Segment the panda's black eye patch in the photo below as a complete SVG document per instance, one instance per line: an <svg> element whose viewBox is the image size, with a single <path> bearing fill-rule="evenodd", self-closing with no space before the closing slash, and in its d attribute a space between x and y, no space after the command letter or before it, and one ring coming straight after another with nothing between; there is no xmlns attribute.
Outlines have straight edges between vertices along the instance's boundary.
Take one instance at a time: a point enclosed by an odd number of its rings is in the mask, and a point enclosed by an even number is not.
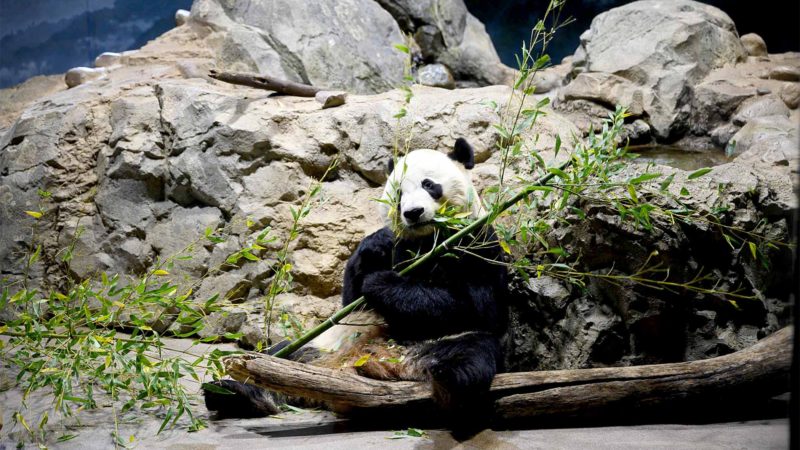
<svg viewBox="0 0 800 450"><path fill-rule="evenodd" d="M436 183L429 179L424 179L421 184L422 188L426 190L433 199L437 200L441 198L443 193L442 185Z"/></svg>

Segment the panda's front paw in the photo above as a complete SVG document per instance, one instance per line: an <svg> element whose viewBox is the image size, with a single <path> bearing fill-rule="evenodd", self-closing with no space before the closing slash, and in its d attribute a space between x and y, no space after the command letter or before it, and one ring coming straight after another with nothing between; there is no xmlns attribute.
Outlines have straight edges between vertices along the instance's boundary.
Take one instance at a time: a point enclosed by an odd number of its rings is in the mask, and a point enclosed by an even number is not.
<svg viewBox="0 0 800 450"><path fill-rule="evenodd" d="M362 287L362 291L369 302L380 302L386 295L386 290L391 288L397 285L397 283L402 282L402 276L395 272L396 271L386 270L371 273L365 276Z"/></svg>

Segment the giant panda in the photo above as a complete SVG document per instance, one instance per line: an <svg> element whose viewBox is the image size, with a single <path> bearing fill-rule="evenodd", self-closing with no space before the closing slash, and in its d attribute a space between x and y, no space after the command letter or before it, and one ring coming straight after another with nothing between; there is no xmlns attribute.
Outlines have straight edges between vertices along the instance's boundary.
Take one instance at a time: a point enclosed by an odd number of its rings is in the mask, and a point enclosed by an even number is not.
<svg viewBox="0 0 800 450"><path fill-rule="evenodd" d="M296 353L295 358L311 363L349 370L365 376L387 380L417 380L431 382L433 397L440 407L454 415L470 414L485 404L492 379L502 368L502 353L499 339L505 328L504 298L508 285L502 250L491 227L487 227L453 245L447 252L404 275L397 273L446 238L452 230L443 229L436 220L437 212L445 208L475 219L486 213L472 183L470 171L474 166L474 150L466 140L459 138L448 154L428 149L415 149L388 166L390 172L379 204L386 226L364 238L345 265L342 300L344 307L364 295L368 308L353 313ZM206 406L221 416L255 416L277 413L279 402L286 400L251 386L224 379L217 384L233 392L233 396L206 391ZM270 349L272 353L285 346L285 342Z"/></svg>

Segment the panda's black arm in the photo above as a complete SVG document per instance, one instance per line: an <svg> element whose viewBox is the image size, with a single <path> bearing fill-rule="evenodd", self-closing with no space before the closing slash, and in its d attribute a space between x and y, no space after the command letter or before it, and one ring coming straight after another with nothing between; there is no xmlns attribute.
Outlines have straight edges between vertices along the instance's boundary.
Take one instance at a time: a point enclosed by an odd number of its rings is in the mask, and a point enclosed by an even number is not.
<svg viewBox="0 0 800 450"><path fill-rule="evenodd" d="M490 299L473 299L470 294L477 293L482 296L491 293L487 289L464 289L464 296L471 298L461 298L457 301L449 289L409 278L390 270L373 273L365 277L362 288L368 303L382 315L390 325L397 324L407 326L411 325L452 327L458 325L475 324L478 319L478 304L491 303Z"/></svg>
<svg viewBox="0 0 800 450"><path fill-rule="evenodd" d="M342 295L342 304L346 306L362 296L362 286L365 276L373 273L390 269L394 242L394 234L387 228L383 228L364 238L349 259L345 268Z"/></svg>

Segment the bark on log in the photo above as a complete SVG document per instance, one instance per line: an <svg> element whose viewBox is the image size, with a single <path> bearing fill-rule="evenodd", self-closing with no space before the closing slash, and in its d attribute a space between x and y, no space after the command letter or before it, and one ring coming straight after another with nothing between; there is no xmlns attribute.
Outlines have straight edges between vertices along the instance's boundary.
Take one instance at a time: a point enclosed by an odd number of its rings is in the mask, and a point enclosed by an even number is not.
<svg viewBox="0 0 800 450"><path fill-rule="evenodd" d="M268 90L288 95L304 97L314 97L316 93L325 89L263 75L233 72L220 72L213 69L209 71L209 77L221 81L233 84Z"/></svg>
<svg viewBox="0 0 800 450"><path fill-rule="evenodd" d="M512 420L524 418L584 417L618 410L667 407L683 402L731 395L747 397L774 395L788 390L788 376L791 364L793 327L787 327L760 341L751 347L728 355L700 361L628 367L510 373L497 374L491 388L497 420ZM389 382L370 379L356 375L258 354L226 358L225 364L228 374L238 380L287 394L322 401L339 411L361 408L416 406L432 403L430 388L426 382Z"/></svg>

